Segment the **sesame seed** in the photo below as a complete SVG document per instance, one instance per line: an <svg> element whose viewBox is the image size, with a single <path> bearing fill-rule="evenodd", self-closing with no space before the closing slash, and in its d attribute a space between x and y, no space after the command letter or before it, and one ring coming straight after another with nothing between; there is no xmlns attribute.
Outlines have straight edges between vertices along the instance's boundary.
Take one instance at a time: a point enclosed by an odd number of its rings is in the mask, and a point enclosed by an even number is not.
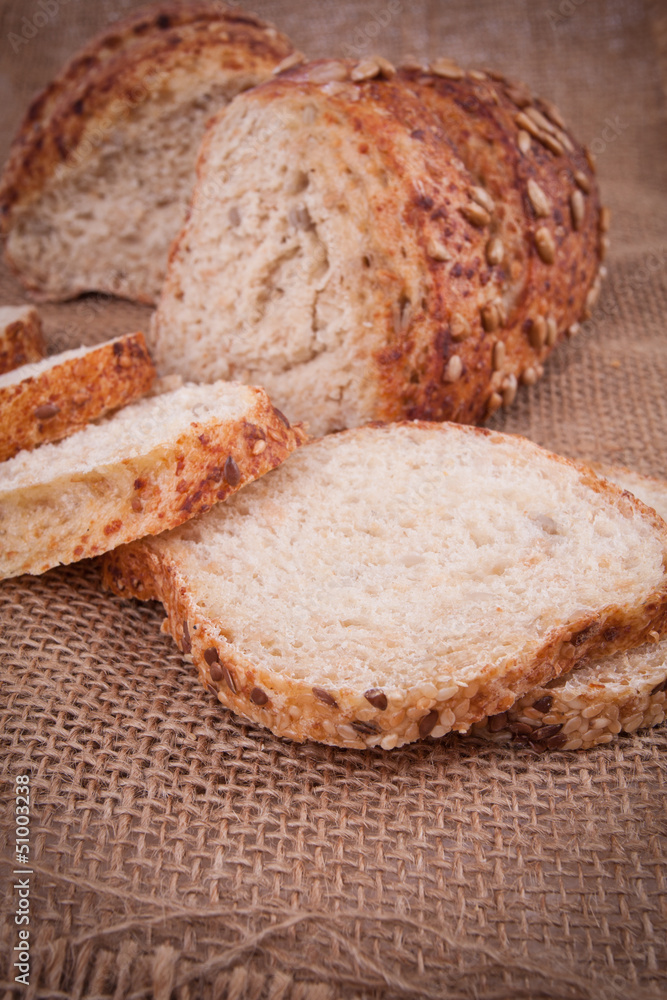
<svg viewBox="0 0 667 1000"><path fill-rule="evenodd" d="M431 63L430 70L436 75L444 78L457 80L462 79L465 74L463 70L454 60L447 58L440 58Z"/></svg>
<svg viewBox="0 0 667 1000"><path fill-rule="evenodd" d="M551 209L551 205L549 200L543 190L537 182L530 178L527 184L528 197L535 212L538 217L549 216Z"/></svg>
<svg viewBox="0 0 667 1000"><path fill-rule="evenodd" d="M444 381L449 382L456 382L460 377L463 370L463 364L459 355L452 355L449 360L445 369L443 376Z"/></svg>
<svg viewBox="0 0 667 1000"><path fill-rule="evenodd" d="M570 204L573 228L576 230L580 230L585 214L585 201L584 196L580 190L576 189L572 193L570 197Z"/></svg>
<svg viewBox="0 0 667 1000"><path fill-rule="evenodd" d="M552 264L555 258L556 248L553 236L547 227L540 227L535 233L535 242L538 253L543 262L547 264Z"/></svg>
<svg viewBox="0 0 667 1000"><path fill-rule="evenodd" d="M495 266L500 264L504 257L504 245L502 241L499 237L492 237L488 242L486 246L486 255L487 263L491 266Z"/></svg>

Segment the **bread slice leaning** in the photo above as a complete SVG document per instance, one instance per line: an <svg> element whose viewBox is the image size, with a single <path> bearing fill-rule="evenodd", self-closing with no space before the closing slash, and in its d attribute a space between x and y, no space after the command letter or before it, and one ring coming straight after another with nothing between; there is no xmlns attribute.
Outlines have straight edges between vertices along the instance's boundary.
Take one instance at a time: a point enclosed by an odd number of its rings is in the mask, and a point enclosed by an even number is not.
<svg viewBox="0 0 667 1000"><path fill-rule="evenodd" d="M238 94L264 80L293 49L289 41L273 27L234 6L197 0L186 3L167 2L147 7L114 24L77 54L30 106L13 145L0 185L0 202L8 262L36 299L56 301L96 290L144 302L155 302L162 283L170 244L183 223L195 175L195 159L208 118Z"/></svg>
<svg viewBox="0 0 667 1000"><path fill-rule="evenodd" d="M24 452L0 465L0 579L24 573L38 574L54 566L103 553L116 545L173 527L218 502L279 464L305 439L301 428L291 428L286 419L272 406L264 390L231 383L220 383L204 386L187 386L134 403L56 444L48 444L34 452Z"/></svg>
<svg viewBox="0 0 667 1000"><path fill-rule="evenodd" d="M0 376L0 461L5 461L24 449L30 450L45 443L61 440L109 412L134 401L150 390L155 377L155 370L141 332L123 336L97 346L75 349L26 365Z"/></svg>
<svg viewBox="0 0 667 1000"><path fill-rule="evenodd" d="M524 439L452 424L407 423L368 427L327 437L296 452L280 469L175 531L114 550L105 561L105 581L119 594L163 601L170 631L196 665L203 683L228 707L286 737L353 747L393 747L427 736L467 730L476 720L509 707L523 692L566 671L589 651L609 652L639 644L652 629L667 629L667 527L652 510L584 467L551 454Z"/></svg>
<svg viewBox="0 0 667 1000"><path fill-rule="evenodd" d="M534 689L520 699L506 712L481 721L473 727L473 733L499 742L506 742L513 738L537 749L560 748L567 750L584 749L611 742L616 734L653 726L664 721L667 703L667 640L656 631L645 644L635 649L617 653L602 660L585 659L570 673ZM637 496L656 510L660 516L667 519L667 482L643 476L623 468L595 466L595 471Z"/></svg>
<svg viewBox="0 0 667 1000"><path fill-rule="evenodd" d="M0 375L26 364L40 360L47 354L44 341L41 320L36 309L30 306L1 306L0 311Z"/></svg>

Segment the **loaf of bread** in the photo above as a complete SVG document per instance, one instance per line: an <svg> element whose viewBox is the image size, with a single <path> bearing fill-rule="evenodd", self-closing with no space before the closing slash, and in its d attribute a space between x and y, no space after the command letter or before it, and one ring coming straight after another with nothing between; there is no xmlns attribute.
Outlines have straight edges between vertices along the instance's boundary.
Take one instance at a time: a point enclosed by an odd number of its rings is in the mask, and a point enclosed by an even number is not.
<svg viewBox="0 0 667 1000"><path fill-rule="evenodd" d="M143 334L136 332L96 346L71 350L16 369L0 376L0 462L9 459L23 449L30 450L47 442L54 442L73 434L90 422L139 398L150 390L155 376L155 370L147 350Z"/></svg>
<svg viewBox="0 0 667 1000"><path fill-rule="evenodd" d="M620 732L631 733L639 729L660 724L665 718L667 703L667 642L656 630L648 642L636 649L618 653L602 660L585 660L568 674L536 688L521 698L506 712L481 721L473 727L473 733L500 742L506 742L512 739L524 742L536 749L559 748L571 750L608 743ZM596 466L596 471L635 495L656 510L661 517L667 519L667 483L620 468Z"/></svg>
<svg viewBox="0 0 667 1000"><path fill-rule="evenodd" d="M152 304L162 283L170 243L183 223L194 178L195 159L207 118L237 94L266 78L293 51L289 41L274 28L235 6L197 0L187 3L165 3L145 8L109 28L76 56L30 106L15 141L0 186L0 209L7 240L6 259L37 300L64 300L93 289Z"/></svg>
<svg viewBox="0 0 667 1000"><path fill-rule="evenodd" d="M218 502L279 464L305 439L300 428L291 428L283 415L272 406L263 389L229 383L187 386L139 401L57 443L45 445L33 452L22 452L0 466L0 579L24 573L39 574L54 566L101 554L116 545L173 527Z"/></svg>
<svg viewBox="0 0 667 1000"><path fill-rule="evenodd" d="M425 736L468 730L474 721L509 708L521 694L571 669L586 653L608 653L644 642L652 631L667 631L667 526L651 509L586 468L552 455L527 440L459 425L414 423L367 427L326 437L297 451L282 467L178 530L118 548L105 558L105 581L119 594L164 602L170 632L194 662L204 684L224 705L285 737L356 747L381 745L385 750Z"/></svg>
<svg viewBox="0 0 667 1000"><path fill-rule="evenodd" d="M0 375L23 365L40 360L47 354L40 317L36 309L29 306L1 306L0 311Z"/></svg>
<svg viewBox="0 0 667 1000"><path fill-rule="evenodd" d="M518 97L512 86L479 73L453 72L440 61L429 73L395 69L383 59L359 63L330 60L294 67L236 99L216 119L204 137L190 216L175 247L148 339L159 370L201 380L228 378L261 383L291 419L308 420L312 433L324 433L378 419L418 418L478 422L515 397L518 383L535 381L550 350L591 307L597 291L607 217L600 209L592 161L564 128L553 106Z"/></svg>

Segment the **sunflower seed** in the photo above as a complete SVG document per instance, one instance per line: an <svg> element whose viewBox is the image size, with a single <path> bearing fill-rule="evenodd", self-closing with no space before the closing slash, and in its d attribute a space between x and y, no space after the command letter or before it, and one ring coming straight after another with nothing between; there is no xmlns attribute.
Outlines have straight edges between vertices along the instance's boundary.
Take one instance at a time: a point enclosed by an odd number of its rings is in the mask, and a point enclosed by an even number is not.
<svg viewBox="0 0 667 1000"><path fill-rule="evenodd" d="M449 382L456 382L460 377L463 370L463 364L459 355L452 355L449 360L445 369L443 376L444 381Z"/></svg>
<svg viewBox="0 0 667 1000"><path fill-rule="evenodd" d="M500 264L504 257L504 246L502 240L498 237L492 237L488 242L486 246L486 255L487 263L491 266L495 266Z"/></svg>
<svg viewBox="0 0 667 1000"><path fill-rule="evenodd" d="M572 193L570 197L570 203L573 227L576 231L580 229L585 215L585 201L584 196L580 190L576 189Z"/></svg>
<svg viewBox="0 0 667 1000"><path fill-rule="evenodd" d="M373 58L368 58L356 64L351 73L351 79L355 82L359 82L376 77L380 74L380 67L378 62Z"/></svg>
<svg viewBox="0 0 667 1000"><path fill-rule="evenodd" d="M501 395L495 392L494 391L489 398L487 406L486 415L488 417L492 416L502 405L503 399Z"/></svg>
<svg viewBox="0 0 667 1000"><path fill-rule="evenodd" d="M470 78L476 81L484 81L488 78L486 73L476 70L472 70L467 74Z"/></svg>
<svg viewBox="0 0 667 1000"><path fill-rule="evenodd" d="M515 117L515 122L519 128L527 132L535 138L539 139L543 132L528 115L524 111L520 111Z"/></svg>
<svg viewBox="0 0 667 1000"><path fill-rule="evenodd" d="M540 185L530 177L527 184L527 189L530 202L535 212L538 217L549 216L551 209L551 205L549 200Z"/></svg>
<svg viewBox="0 0 667 1000"><path fill-rule="evenodd" d="M520 84L507 84L504 89L507 96L519 109L523 109L527 107L531 104L531 96L526 87Z"/></svg>
<svg viewBox="0 0 667 1000"><path fill-rule="evenodd" d="M500 318L496 303L492 302L484 305L481 310L481 318L483 329L487 332L494 332L498 327L500 323Z"/></svg>
<svg viewBox="0 0 667 1000"><path fill-rule="evenodd" d="M564 151L563 145L557 138L546 132L541 132L538 138L541 143L555 155L562 155Z"/></svg>
<svg viewBox="0 0 667 1000"><path fill-rule="evenodd" d="M606 206L602 206L600 210L599 221L599 229L601 233L605 234L609 231L611 219L611 214L610 209Z"/></svg>
<svg viewBox="0 0 667 1000"><path fill-rule="evenodd" d="M555 126L534 106L530 106L525 108L525 113L535 124L538 128L548 133L555 134L556 130Z"/></svg>
<svg viewBox="0 0 667 1000"><path fill-rule="evenodd" d="M516 397L518 385L518 381L515 374L511 373L505 379L503 383L502 396L503 406L508 407L512 405Z"/></svg>
<svg viewBox="0 0 667 1000"><path fill-rule="evenodd" d="M604 235L600 239L600 246L599 250L600 260L603 261L606 259L608 253L610 242L608 236Z"/></svg>
<svg viewBox="0 0 667 1000"><path fill-rule="evenodd" d="M518 133L517 142L520 152L526 154L530 151L531 145L531 138L529 133L523 129L520 129Z"/></svg>
<svg viewBox="0 0 667 1000"><path fill-rule="evenodd" d="M557 106L552 102L543 98L541 98L539 102L544 112L553 123L560 129L565 130L567 126Z"/></svg>
<svg viewBox="0 0 667 1000"><path fill-rule="evenodd" d="M495 208L495 203L493 199L486 189L480 186L471 187L470 194L474 201L483 208L490 214L492 214Z"/></svg>
<svg viewBox="0 0 667 1000"><path fill-rule="evenodd" d="M595 174L597 171L596 163L594 154L592 152L588 147L584 147L584 151L587 162L591 171Z"/></svg>
<svg viewBox="0 0 667 1000"><path fill-rule="evenodd" d="M389 60L382 56L376 56L375 61L379 66L381 73L385 78L390 79L396 75L396 69L392 63Z"/></svg>
<svg viewBox="0 0 667 1000"><path fill-rule="evenodd" d="M568 152L573 153L575 152L575 147L569 136L566 131L560 130L556 130L556 137Z"/></svg>
<svg viewBox="0 0 667 1000"><path fill-rule="evenodd" d="M555 258L556 248L553 236L547 227L540 227L535 233L535 242L538 253L543 262L547 264L552 264Z"/></svg>
<svg viewBox="0 0 667 1000"><path fill-rule="evenodd" d="M462 208L461 211L465 218L473 225L477 227L483 227L489 224L490 220L490 216L488 212L477 203L473 202Z"/></svg>
<svg viewBox="0 0 667 1000"><path fill-rule="evenodd" d="M464 75L464 71L456 62L448 58L440 58L431 63L431 72L438 76L449 79L460 80Z"/></svg>
<svg viewBox="0 0 667 1000"><path fill-rule="evenodd" d="M583 171L575 170L573 174L574 180L578 187L586 194L590 193L591 187L590 181L587 175Z"/></svg>
<svg viewBox="0 0 667 1000"><path fill-rule="evenodd" d="M538 374L536 368L532 367L528 367L521 375L521 382L525 385L529 386L533 385L537 382L538 378Z"/></svg>
<svg viewBox="0 0 667 1000"><path fill-rule="evenodd" d="M461 341L466 339L470 334L471 331L469 322L459 313L455 313L451 316L450 323L450 335L454 341Z"/></svg>
<svg viewBox="0 0 667 1000"><path fill-rule="evenodd" d="M502 341L497 341L494 345L492 353L492 364L493 370L498 371L502 369L505 360L506 352L505 343Z"/></svg>
<svg viewBox="0 0 667 1000"><path fill-rule="evenodd" d="M556 320L552 317L547 317L547 328L546 343L548 347L553 347L555 344L557 339L558 331Z"/></svg>
<svg viewBox="0 0 667 1000"><path fill-rule="evenodd" d="M273 68L272 73L274 76L302 63L306 62L306 56L297 50L289 55Z"/></svg>
<svg viewBox="0 0 667 1000"><path fill-rule="evenodd" d="M532 347L538 351L542 349L545 343L547 334L547 326L545 318L541 316L537 316L532 322L529 332L529 340Z"/></svg>
<svg viewBox="0 0 667 1000"><path fill-rule="evenodd" d="M452 259L452 255L449 249L441 241L436 238L432 238L428 244L427 251L429 256L433 259L439 261L448 261Z"/></svg>

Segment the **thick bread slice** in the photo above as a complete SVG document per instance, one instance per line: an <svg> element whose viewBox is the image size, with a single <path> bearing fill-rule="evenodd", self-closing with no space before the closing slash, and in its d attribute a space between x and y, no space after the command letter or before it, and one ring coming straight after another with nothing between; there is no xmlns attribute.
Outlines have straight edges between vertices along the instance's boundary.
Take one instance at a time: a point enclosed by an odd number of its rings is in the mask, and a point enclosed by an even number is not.
<svg viewBox="0 0 667 1000"><path fill-rule="evenodd" d="M143 334L139 332L121 337L97 346L71 350L21 367L0 376L0 462L11 458L23 449L31 450L45 443L61 440L109 412L134 401L150 390L155 377L155 370L147 350Z"/></svg>
<svg viewBox="0 0 667 1000"><path fill-rule="evenodd" d="M34 452L23 452L0 466L0 579L24 573L39 574L54 566L102 553L119 544L173 527L218 502L279 464L305 439L301 428L291 428L281 413L273 408L264 390L227 382L203 386L187 386L133 404L56 444L49 444Z"/></svg>
<svg viewBox="0 0 667 1000"><path fill-rule="evenodd" d="M36 309L30 306L1 306L0 311L0 375L26 364L38 361L46 355L41 319Z"/></svg>
<svg viewBox="0 0 667 1000"><path fill-rule="evenodd" d="M105 559L105 580L118 593L164 602L170 632L193 659L204 683L225 705L284 736L347 746L379 745L388 749L427 735L466 730L480 718L509 707L525 691L568 670L586 653L628 648L644 640L651 630L667 630L667 527L653 511L582 466L552 455L527 440L452 424L407 423L366 428L330 436L300 450L275 473L174 532L118 549Z"/></svg>
<svg viewBox="0 0 667 1000"><path fill-rule="evenodd" d="M621 731L630 733L642 728L658 725L664 720L667 702L667 639L661 638L656 630L649 642L636 649L619 653L600 661L586 659L570 673L536 688L520 699L506 712L481 721L473 727L473 733L504 743L513 738L537 749L560 748L567 750L584 749L609 742ZM667 482L642 476L626 468L593 466L597 472L641 499L655 509L660 516L667 519Z"/></svg>
<svg viewBox="0 0 667 1000"><path fill-rule="evenodd" d="M490 115L494 88L489 84L482 113L470 114L468 129L451 127L439 101L424 101L431 88L405 73L396 77L383 61L368 68L343 61L324 61L293 68L234 100L210 127L203 142L190 216L172 251L167 279L148 337L158 369L205 381L221 377L262 384L288 416L309 422L312 433L324 433L376 419L416 418L476 422L515 398L518 381L535 382L548 351L585 310L602 251L595 180L582 148L567 136L568 148L559 153L541 146L524 158L517 145L518 127L504 105ZM528 197L536 177L546 186L547 216L538 219ZM575 220L566 206L578 191L573 176L588 187L583 217ZM465 86L473 93L478 85L472 77ZM493 141L489 154L477 149Z"/></svg>
<svg viewBox="0 0 667 1000"><path fill-rule="evenodd" d="M293 49L287 38L258 18L217 1L157 4L115 24L74 57L55 81L32 102L16 139L0 185L0 203L7 240L6 258L34 297L43 300L64 300L92 289L150 303L156 300L163 279L170 242L182 226L194 179L195 159L207 119L239 92L264 80Z"/></svg>

